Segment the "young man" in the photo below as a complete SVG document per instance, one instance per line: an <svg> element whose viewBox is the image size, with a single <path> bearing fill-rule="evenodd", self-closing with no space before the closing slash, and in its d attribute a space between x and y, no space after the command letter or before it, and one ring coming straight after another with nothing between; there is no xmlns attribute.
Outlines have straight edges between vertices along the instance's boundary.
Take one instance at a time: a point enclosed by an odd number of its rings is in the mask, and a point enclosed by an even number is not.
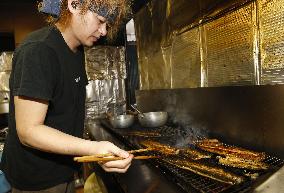
<svg viewBox="0 0 284 193"><path fill-rule="evenodd" d="M41 9L42 11L56 16L53 25L44 28L30 34L14 53L12 72L10 78L10 100L9 133L7 137L1 164L1 168L12 187L12 192L51 192L55 193L74 192L73 176L79 165L73 161L73 156L80 156L107 153L112 153L125 159L117 161L112 161L101 164L104 170L110 172L126 172L130 165L133 156L109 142L101 141L91 141L82 139L85 110L85 87L87 83L82 46L91 46L101 37L107 34L106 26L109 21L114 25L118 25L121 18L125 12L125 0L61 0L44 0Z"/></svg>

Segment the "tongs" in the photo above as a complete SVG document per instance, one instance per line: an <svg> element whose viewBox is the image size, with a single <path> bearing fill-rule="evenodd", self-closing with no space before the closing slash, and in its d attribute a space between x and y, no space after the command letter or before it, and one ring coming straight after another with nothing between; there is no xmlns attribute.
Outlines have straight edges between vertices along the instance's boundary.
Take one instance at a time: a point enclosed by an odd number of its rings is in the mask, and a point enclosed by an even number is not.
<svg viewBox="0 0 284 193"><path fill-rule="evenodd" d="M99 161L101 162L112 161L125 159L126 158L118 157L116 156L111 153L107 153L105 154L100 154L88 156L74 157L74 161L81 162L95 162ZM134 156L133 159L137 159L137 160L158 158L157 156ZM153 150L150 148L146 148L148 149L142 149L134 150L126 151L131 154L134 153L150 151ZM110 157L111 156L113 157Z"/></svg>

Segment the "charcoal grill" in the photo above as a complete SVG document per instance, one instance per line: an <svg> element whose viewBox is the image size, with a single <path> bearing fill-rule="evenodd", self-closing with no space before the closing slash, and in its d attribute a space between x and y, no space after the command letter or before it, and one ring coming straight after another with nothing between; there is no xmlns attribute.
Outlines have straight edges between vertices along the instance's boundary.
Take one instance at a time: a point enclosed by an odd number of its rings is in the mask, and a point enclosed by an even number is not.
<svg viewBox="0 0 284 193"><path fill-rule="evenodd" d="M159 159L152 160L148 160L148 162L156 167L163 174L186 192L204 192L208 193L231 192L229 193L238 192L247 192L251 190L257 184L261 182L265 178L272 174L284 165L284 161L276 157L271 156L267 155L264 161L266 163L270 166L269 169L262 171L258 171L258 177L253 180L247 176L245 177L245 181L240 184L231 185L224 183L205 177L199 175L189 171L181 169L173 165ZM113 129L107 122L103 122L103 125L114 135L121 140L126 145L130 148L135 149L142 148L140 142L146 139L150 139L166 144L171 145L175 145L178 136L186 135L186 133L181 127L174 125L168 126L164 126L157 128L142 128L138 123L134 124L131 128L121 130L117 129ZM250 173L250 170L247 170L222 166L222 168L243 176ZM142 132L145 136L141 135L137 136L132 134L130 134L134 132ZM147 135L147 132L151 133L155 132L161 135ZM196 136L195 135L196 139L201 139L205 136Z"/></svg>

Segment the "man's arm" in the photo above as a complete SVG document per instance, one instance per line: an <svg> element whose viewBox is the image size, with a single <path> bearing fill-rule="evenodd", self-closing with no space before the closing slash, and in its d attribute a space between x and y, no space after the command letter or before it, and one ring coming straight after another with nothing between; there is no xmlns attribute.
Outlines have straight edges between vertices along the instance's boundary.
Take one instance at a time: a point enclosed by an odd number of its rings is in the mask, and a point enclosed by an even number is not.
<svg viewBox="0 0 284 193"><path fill-rule="evenodd" d="M90 147L95 146L97 142L86 140L69 135L62 132L53 128L44 125L44 122L46 115L48 107L48 102L44 100L34 99L26 97L18 96L14 96L15 109L15 113L16 125L18 136L22 144L37 149L48 152L56 153L60 154L77 155L88 155L93 153Z"/></svg>
<svg viewBox="0 0 284 193"><path fill-rule="evenodd" d="M117 172L122 173L126 172L130 165L133 155L130 155L125 151L119 148L113 144L109 142L105 141L96 142L83 139L66 134L56 129L44 125L44 122L46 115L48 107L48 102L44 100L34 99L28 97L14 96L15 109L15 113L16 125L18 136L22 144L42 151L68 155L91 155L105 153L112 153L115 155L126 158L122 160L112 161L106 162L101 165L105 171L110 172Z"/></svg>

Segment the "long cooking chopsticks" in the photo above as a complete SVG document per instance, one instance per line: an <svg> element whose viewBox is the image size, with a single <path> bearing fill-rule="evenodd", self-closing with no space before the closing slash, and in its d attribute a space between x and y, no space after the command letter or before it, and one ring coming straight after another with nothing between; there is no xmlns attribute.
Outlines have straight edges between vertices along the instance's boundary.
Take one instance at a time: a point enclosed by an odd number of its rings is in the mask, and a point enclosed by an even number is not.
<svg viewBox="0 0 284 193"><path fill-rule="evenodd" d="M76 157L74 157L74 161L81 162L101 161L111 161L124 159L125 158L117 157L108 157L114 155L111 153L107 153L105 154L100 154L88 156ZM149 151L153 149L149 148L146 148L148 149L144 149L132 150L128 151L128 153L135 153ZM132 159L147 159L156 158L156 156L136 156Z"/></svg>
<svg viewBox="0 0 284 193"><path fill-rule="evenodd" d="M74 161L81 162L100 162L98 161L102 162L113 161L125 159L126 158L118 157L95 157L91 158L83 158L78 160L78 159ZM136 156L132 158L138 160L149 159L158 158L158 156Z"/></svg>

